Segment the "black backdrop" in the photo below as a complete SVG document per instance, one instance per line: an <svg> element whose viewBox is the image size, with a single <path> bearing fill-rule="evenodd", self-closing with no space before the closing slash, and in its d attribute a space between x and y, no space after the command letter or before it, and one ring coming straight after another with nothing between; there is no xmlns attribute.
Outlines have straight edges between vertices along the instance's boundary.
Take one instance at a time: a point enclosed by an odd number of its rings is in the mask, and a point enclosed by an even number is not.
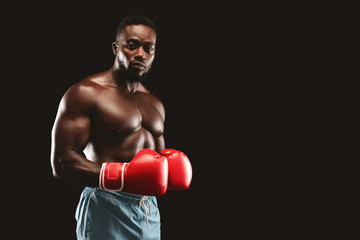
<svg viewBox="0 0 360 240"><path fill-rule="evenodd" d="M298 72L291 70L287 41L291 41L293 37L283 33L299 26L285 23L291 17L268 12L269 6L276 10L276 6L257 5L253 6L206 3L195 6L190 3L166 1L160 4L145 2L132 2L128 3L99 1L73 4L47 2L42 4L26 3L4 7L3 11L11 12L2 22L2 46L4 61L3 70L7 76L3 78L2 113L4 143L3 176L4 190L2 195L6 202L2 207L11 211L3 217L7 219L6 229L21 239L31 236L49 239L75 239L75 210L82 188L59 181L52 176L50 161L50 135L58 104L65 91L73 84L90 75L111 68L114 58L111 48L117 26L123 17L129 14L140 13L149 16L158 26L158 36L156 57L150 74L145 84L164 104L166 111L165 136L166 146L184 151L189 157L193 166L193 181L189 190L185 192L169 192L158 198L162 221L162 239L258 239L259 235L285 237L301 234L296 229L300 226L299 219L307 210L296 203L305 197L291 191L298 186L290 180L294 170L293 164L285 171L282 159L289 157L296 158L299 152L290 152L294 141L291 135L303 129L293 121L296 116L287 113L297 107L297 102L289 102L290 96L297 93L293 84L282 80L299 78ZM285 93L280 89L287 88Z"/></svg>

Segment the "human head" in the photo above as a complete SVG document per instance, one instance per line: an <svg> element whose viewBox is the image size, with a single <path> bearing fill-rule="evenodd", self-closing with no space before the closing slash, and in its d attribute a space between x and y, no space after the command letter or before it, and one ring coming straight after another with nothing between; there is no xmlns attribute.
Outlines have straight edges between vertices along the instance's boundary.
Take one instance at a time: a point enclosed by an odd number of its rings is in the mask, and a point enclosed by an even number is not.
<svg viewBox="0 0 360 240"><path fill-rule="evenodd" d="M144 25L149 27L153 29L156 35L157 33L157 29L155 23L147 17L142 15L129 15L122 20L117 29L116 36L116 42L118 39L119 35L124 28L129 25Z"/></svg>
<svg viewBox="0 0 360 240"><path fill-rule="evenodd" d="M147 17L140 15L131 15L124 18L118 27L116 35L116 42L113 43L113 51L116 56L115 63L119 68L121 73L126 76L129 81L140 82L146 78L148 74L155 56L156 35L157 31L155 24Z"/></svg>

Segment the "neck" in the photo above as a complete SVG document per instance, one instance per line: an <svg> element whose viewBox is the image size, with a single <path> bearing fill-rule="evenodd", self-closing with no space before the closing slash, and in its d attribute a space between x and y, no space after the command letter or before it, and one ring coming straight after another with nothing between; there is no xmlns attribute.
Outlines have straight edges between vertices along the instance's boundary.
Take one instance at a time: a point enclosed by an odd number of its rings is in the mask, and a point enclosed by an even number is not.
<svg viewBox="0 0 360 240"><path fill-rule="evenodd" d="M123 88L127 91L133 93L135 93L138 89L140 85L140 82L134 82L128 79L121 71L119 67L114 64L114 65L111 70L112 72L112 76L116 85Z"/></svg>

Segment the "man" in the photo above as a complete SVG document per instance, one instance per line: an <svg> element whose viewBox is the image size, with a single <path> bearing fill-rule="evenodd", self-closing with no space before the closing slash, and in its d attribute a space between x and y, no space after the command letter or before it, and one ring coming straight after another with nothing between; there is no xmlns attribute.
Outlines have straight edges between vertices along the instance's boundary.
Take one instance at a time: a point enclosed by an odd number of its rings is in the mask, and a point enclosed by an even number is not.
<svg viewBox="0 0 360 240"><path fill-rule="evenodd" d="M160 217L155 196L163 195L168 189L184 190L189 187L192 175L191 165L185 154L174 150L165 149L165 143L163 134L165 115L163 104L141 84L148 74L155 56L156 34L156 26L149 18L139 15L125 17L117 29L116 41L112 45L115 56L114 65L109 70L91 76L73 85L65 94L60 103L57 115L52 132L52 147L51 160L54 176L71 183L84 186L76 212L77 227L76 231L78 239L160 239Z"/></svg>

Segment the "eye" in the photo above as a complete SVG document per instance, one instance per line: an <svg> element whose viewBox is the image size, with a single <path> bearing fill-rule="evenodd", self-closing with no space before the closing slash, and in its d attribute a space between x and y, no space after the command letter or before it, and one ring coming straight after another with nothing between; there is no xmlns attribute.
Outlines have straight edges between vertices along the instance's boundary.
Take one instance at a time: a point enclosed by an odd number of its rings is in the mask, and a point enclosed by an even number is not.
<svg viewBox="0 0 360 240"><path fill-rule="evenodd" d="M138 46L140 44L136 41L132 40L128 40L124 45L125 45L125 47L131 50L135 50Z"/></svg>
<svg viewBox="0 0 360 240"><path fill-rule="evenodd" d="M155 49L156 48L152 45L145 45L144 48L145 51L150 52L154 51Z"/></svg>
<svg viewBox="0 0 360 240"><path fill-rule="evenodd" d="M131 42L128 43L125 44L125 45L128 49L132 50L136 49L137 46L135 46L137 45Z"/></svg>

